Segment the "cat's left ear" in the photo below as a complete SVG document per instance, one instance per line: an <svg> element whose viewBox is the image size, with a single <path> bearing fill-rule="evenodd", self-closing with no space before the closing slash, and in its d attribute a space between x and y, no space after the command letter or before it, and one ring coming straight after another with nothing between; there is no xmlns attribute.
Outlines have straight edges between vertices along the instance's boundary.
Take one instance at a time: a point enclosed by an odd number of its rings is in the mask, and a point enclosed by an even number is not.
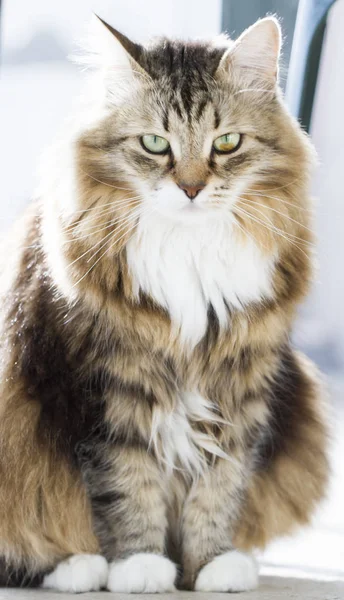
<svg viewBox="0 0 344 600"><path fill-rule="evenodd" d="M278 76L278 65L282 41L281 30L278 20L273 17L268 17L258 21L246 30L242 34L226 52L222 58L219 66L218 71L222 72L234 69L240 69L242 74L248 79L259 79L271 84L275 84Z"/></svg>

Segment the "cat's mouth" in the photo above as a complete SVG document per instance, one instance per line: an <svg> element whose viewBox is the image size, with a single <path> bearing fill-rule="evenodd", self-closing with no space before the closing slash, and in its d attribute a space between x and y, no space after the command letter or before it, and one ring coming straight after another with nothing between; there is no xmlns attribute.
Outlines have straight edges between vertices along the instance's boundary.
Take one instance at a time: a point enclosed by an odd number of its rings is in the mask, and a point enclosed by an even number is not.
<svg viewBox="0 0 344 600"><path fill-rule="evenodd" d="M200 200L196 199L185 204L180 208L181 214L196 215L208 215L220 212L219 211L219 205L215 202L211 200Z"/></svg>
<svg viewBox="0 0 344 600"><path fill-rule="evenodd" d="M197 212L204 211L205 207L204 203L197 202L193 201L188 202L190 203L185 204L183 208L182 207L183 212L189 212L193 213Z"/></svg>
<svg viewBox="0 0 344 600"><path fill-rule="evenodd" d="M154 210L163 215L179 220L184 218L187 219L203 218L208 215L213 214L215 209L217 214L219 206L215 199L212 198L210 194L202 191L194 197L188 198L175 184L167 183L156 190L151 204Z"/></svg>

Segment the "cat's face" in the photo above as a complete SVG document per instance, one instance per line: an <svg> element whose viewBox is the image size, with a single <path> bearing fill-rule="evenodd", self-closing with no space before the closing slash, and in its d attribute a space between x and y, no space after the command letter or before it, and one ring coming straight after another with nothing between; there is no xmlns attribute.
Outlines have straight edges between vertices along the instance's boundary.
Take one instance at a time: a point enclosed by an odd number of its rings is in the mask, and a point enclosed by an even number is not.
<svg viewBox="0 0 344 600"><path fill-rule="evenodd" d="M114 127L121 138L116 148L111 149L116 167L143 197L145 205L167 216L181 220L192 219L219 213L224 207L228 208L249 184L254 182L256 172L268 166L271 142L274 134L269 123L269 112L265 105L260 110L245 101L244 95L234 88L226 87L221 80L212 80L206 75L201 79L207 83L202 90L199 82L187 82L187 88L184 92L172 86L172 82L167 78L142 87L134 100L128 100L126 109L131 112L130 122L119 110L118 116L109 118L109 128ZM270 92L270 102L265 103L271 108L272 101Z"/></svg>
<svg viewBox="0 0 344 600"><path fill-rule="evenodd" d="M139 215L157 213L180 222L194 222L211 218L236 218L239 227L247 225L249 212L251 230L261 219L258 206L248 206L248 196L255 193L260 195L260 204L271 203L271 190L291 185L293 180L304 176L307 153L304 139L284 108L276 82L280 47L280 29L275 19L264 19L250 29L235 43L223 38L211 43L159 40L145 48L134 44L106 25L102 32L106 39L106 56L103 77L106 82L102 118L83 135L87 147L92 149L91 158L85 152L83 168L93 179L118 189L128 187L131 191L131 204L121 204L121 211ZM275 220L274 208L269 218ZM281 211L281 205L277 204L276 213Z"/></svg>

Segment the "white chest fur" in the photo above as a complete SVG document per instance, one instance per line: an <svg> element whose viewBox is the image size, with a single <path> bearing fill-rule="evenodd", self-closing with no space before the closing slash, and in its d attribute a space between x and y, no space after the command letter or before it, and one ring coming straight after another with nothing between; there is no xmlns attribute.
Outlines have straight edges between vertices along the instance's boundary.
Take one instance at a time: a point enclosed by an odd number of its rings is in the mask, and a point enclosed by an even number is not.
<svg viewBox="0 0 344 600"><path fill-rule="evenodd" d="M222 328L228 324L228 306L242 311L248 303L272 296L272 282L273 258L264 256L251 238L241 241L233 233L233 224L220 219L203 220L198 223L180 223L154 213L154 215L142 220L127 247L127 255L135 292L138 294L140 289L149 295L169 312L172 323L179 331L182 341L192 348L200 341L206 332L208 306L212 305Z"/></svg>

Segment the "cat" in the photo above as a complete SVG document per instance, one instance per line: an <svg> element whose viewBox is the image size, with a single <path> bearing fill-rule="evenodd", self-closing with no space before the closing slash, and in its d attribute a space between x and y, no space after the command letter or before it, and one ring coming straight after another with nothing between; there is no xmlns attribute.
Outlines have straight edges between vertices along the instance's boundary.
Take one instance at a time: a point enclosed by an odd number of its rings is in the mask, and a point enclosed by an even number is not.
<svg viewBox="0 0 344 600"><path fill-rule="evenodd" d="M277 82L281 35L278 20L269 16L257 22L234 41L223 36L211 41L154 40L145 46L136 44L98 18L96 52L88 52L85 60L95 69L78 115L49 153L44 164L39 195L3 242L1 275L0 478L0 584L10 586L40 586L75 593L105 588L115 592L169 592L178 587L191 590L235 592L252 589L259 583L254 550L306 523L326 491L328 476L328 427L321 383L313 365L291 346L290 334L298 305L307 293L312 279L313 243L309 181L315 153L305 133L288 113Z"/></svg>

